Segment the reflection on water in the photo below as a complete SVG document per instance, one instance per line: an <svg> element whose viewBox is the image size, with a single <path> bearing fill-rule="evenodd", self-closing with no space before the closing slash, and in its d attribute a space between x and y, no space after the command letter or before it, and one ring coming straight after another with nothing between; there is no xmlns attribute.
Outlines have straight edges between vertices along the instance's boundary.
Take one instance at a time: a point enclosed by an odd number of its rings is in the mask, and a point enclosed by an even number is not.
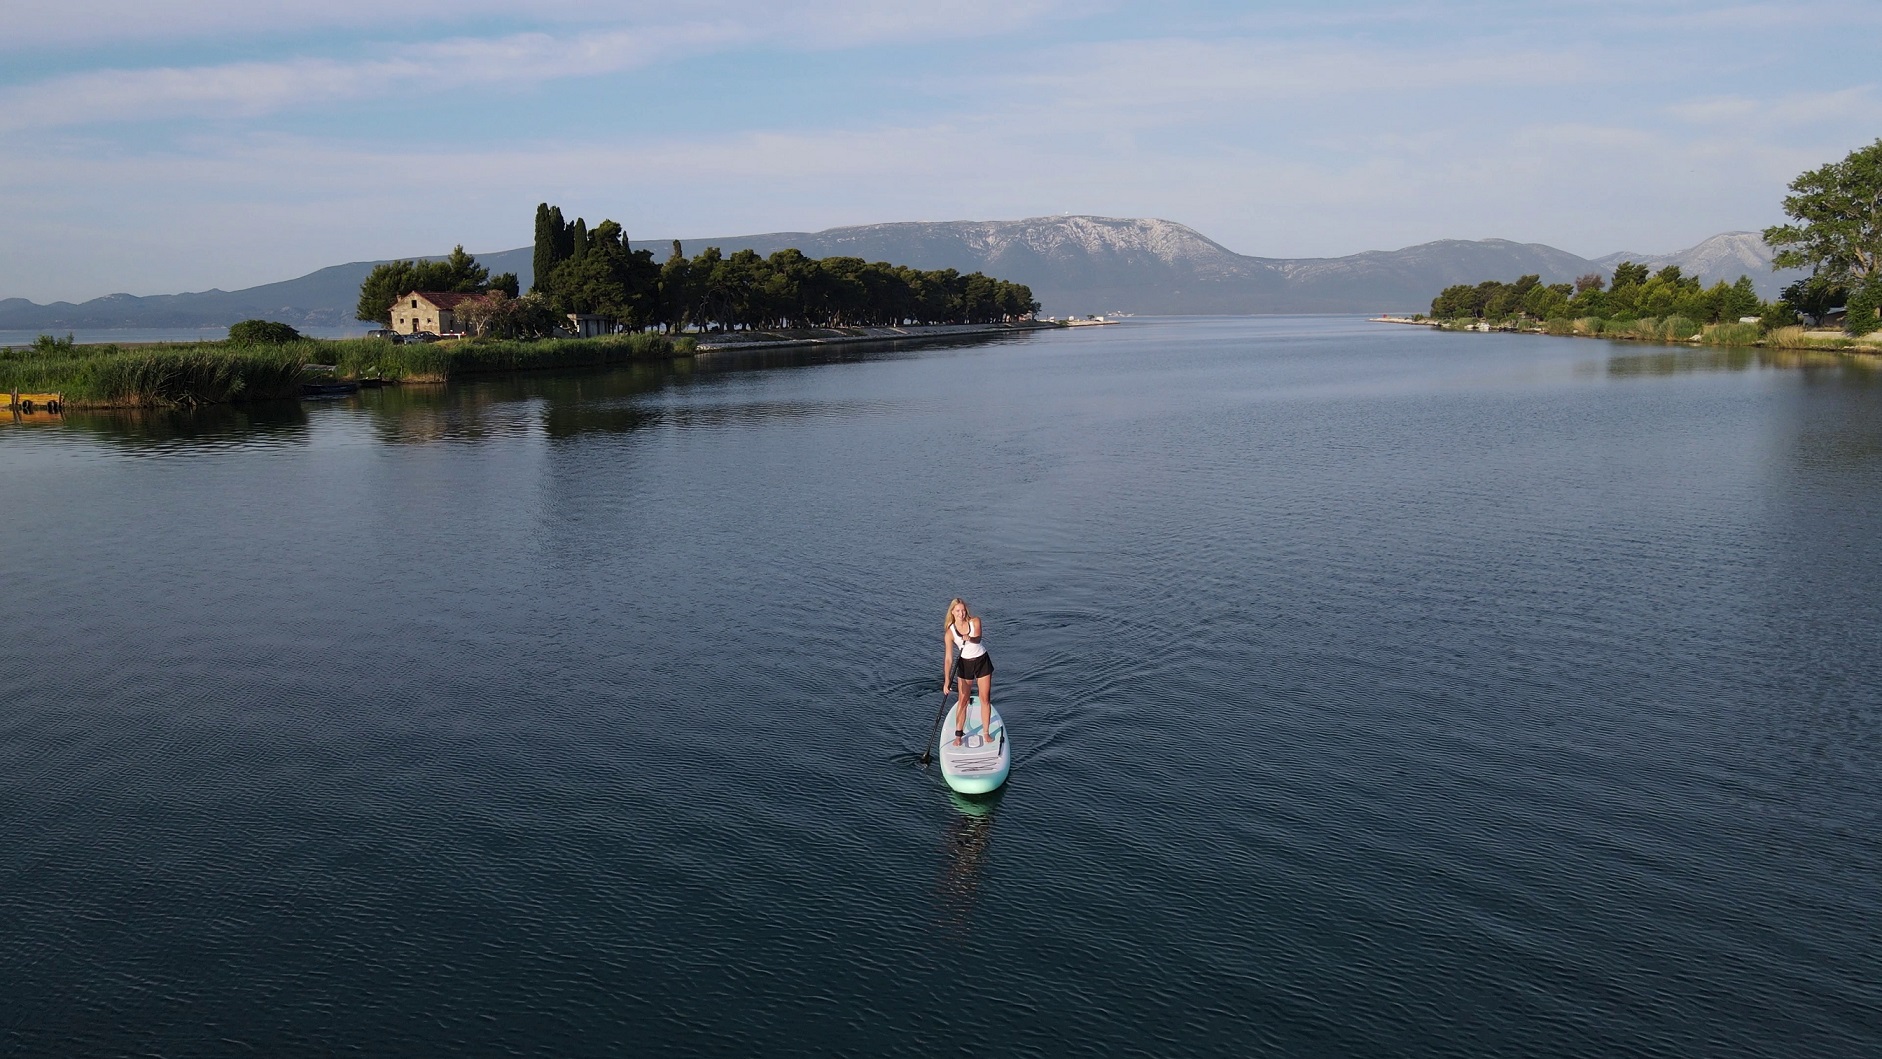
<svg viewBox="0 0 1882 1059"><path fill-rule="evenodd" d="M309 406L297 401L271 401L232 405L219 405L188 409L126 409L69 411L59 416L0 417L0 426L15 425L27 428L61 430L122 446L136 456L161 456L254 447L278 447L305 443L308 437Z"/></svg>
<svg viewBox="0 0 1882 1059"><path fill-rule="evenodd" d="M950 791L949 798L956 812L950 816L943 837L945 859L938 888L942 926L965 933L974 927L974 913L985 867L990 855L994 822L1006 789L1002 787L989 795L969 796Z"/></svg>
<svg viewBox="0 0 1882 1059"><path fill-rule="evenodd" d="M1864 385L1874 384L1879 366L1875 358L1827 351L1735 347L1666 349L1612 356L1607 361L1607 373L1612 376L1666 376L1697 373L1746 371L1752 369L1784 369L1803 370L1807 376L1829 373L1842 380Z"/></svg>
<svg viewBox="0 0 1882 1059"><path fill-rule="evenodd" d="M298 445L309 443L313 424L345 435L363 430L371 441L400 445L542 437L556 440L640 431L656 424L687 428L720 428L746 421L854 415L879 410L868 403L842 400L781 402L740 399L717 404L697 398L663 403L647 400L662 393L748 373L861 363L989 343L984 341L911 346L890 343L802 349L745 351L603 368L482 376L446 385L410 384L363 390L355 395L312 402L284 401L181 409L74 411L61 416L0 416L0 427L67 429L134 449L141 455L161 455L185 450Z"/></svg>

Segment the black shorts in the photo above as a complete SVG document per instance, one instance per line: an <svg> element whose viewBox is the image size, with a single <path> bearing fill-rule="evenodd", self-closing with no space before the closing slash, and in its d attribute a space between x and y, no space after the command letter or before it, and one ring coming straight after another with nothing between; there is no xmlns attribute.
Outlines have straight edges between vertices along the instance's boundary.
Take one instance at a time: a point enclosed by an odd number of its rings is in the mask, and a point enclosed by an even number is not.
<svg viewBox="0 0 1882 1059"><path fill-rule="evenodd" d="M957 657L955 669L957 676L963 679L974 680L991 675L994 671L989 652L972 658L963 658Z"/></svg>

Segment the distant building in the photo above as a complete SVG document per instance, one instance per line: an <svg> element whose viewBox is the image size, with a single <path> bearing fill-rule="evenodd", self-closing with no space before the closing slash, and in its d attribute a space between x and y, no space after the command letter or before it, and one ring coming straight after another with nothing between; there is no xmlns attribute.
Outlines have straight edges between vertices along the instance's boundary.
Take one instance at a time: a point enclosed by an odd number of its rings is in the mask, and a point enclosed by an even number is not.
<svg viewBox="0 0 1882 1059"><path fill-rule="evenodd" d="M613 321L611 317L597 314L571 313L566 315L570 323L571 329L577 337L586 338L610 334L613 330Z"/></svg>
<svg viewBox="0 0 1882 1059"><path fill-rule="evenodd" d="M454 311L459 304L478 295L469 293L412 291L402 295L393 305L391 311L391 329L403 335L430 331L435 334L455 333L463 331Z"/></svg>

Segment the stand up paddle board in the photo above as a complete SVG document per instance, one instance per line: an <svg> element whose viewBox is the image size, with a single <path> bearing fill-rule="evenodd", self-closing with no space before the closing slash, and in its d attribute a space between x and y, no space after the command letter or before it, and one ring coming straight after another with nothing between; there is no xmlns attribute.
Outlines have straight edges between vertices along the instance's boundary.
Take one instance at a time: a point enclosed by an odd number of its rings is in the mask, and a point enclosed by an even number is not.
<svg viewBox="0 0 1882 1059"><path fill-rule="evenodd" d="M958 701L950 708L942 726L939 744L939 757L943 778L952 790L965 794L984 794L995 790L1007 780L1011 761L1011 747L1002 718L995 707L991 712L988 730L983 732L980 726L981 712L977 697L968 704L966 724L960 722ZM960 745L956 745L954 731L962 727L967 734Z"/></svg>

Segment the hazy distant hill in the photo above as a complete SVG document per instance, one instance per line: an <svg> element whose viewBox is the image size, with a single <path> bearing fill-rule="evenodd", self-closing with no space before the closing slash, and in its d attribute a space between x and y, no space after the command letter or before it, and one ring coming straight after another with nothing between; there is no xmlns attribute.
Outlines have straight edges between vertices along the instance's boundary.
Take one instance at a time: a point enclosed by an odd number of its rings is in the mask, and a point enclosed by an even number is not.
<svg viewBox="0 0 1882 1059"><path fill-rule="evenodd" d="M681 241L687 255L715 245L727 253L748 248L763 254L794 247L813 257L848 255L930 269L977 270L1030 285L1049 315L1124 312L1143 314L1418 311L1444 286L1537 273L1547 282L1567 281L1588 272L1608 272L1624 257L1658 267L1673 263L1709 282L1750 274L1763 296L1772 297L1790 277L1769 271L1770 252L1754 232L1725 233L1675 255L1615 254L1591 261L1544 245L1495 240L1448 240L1336 258L1284 259L1238 255L1186 226L1165 220L1059 216L995 222L912 222ZM221 326L246 318L276 319L299 326L339 326L351 322L360 283L376 262L358 262L321 269L301 278L239 290L142 297L117 294L79 304L0 300L0 329ZM516 272L526 288L532 279L529 247L479 256L492 272ZM664 260L671 240L634 240Z"/></svg>
<svg viewBox="0 0 1882 1059"><path fill-rule="evenodd" d="M1733 282L1740 275L1750 275L1764 298L1775 298L1783 286L1806 275L1805 270L1785 270L1774 273L1771 268L1772 253L1758 232L1737 231L1716 235L1691 248L1667 255L1647 255L1629 252L1612 254L1593 260L1605 272L1625 260L1643 263L1655 270L1676 263L1686 275L1698 275L1708 285L1719 280Z"/></svg>

